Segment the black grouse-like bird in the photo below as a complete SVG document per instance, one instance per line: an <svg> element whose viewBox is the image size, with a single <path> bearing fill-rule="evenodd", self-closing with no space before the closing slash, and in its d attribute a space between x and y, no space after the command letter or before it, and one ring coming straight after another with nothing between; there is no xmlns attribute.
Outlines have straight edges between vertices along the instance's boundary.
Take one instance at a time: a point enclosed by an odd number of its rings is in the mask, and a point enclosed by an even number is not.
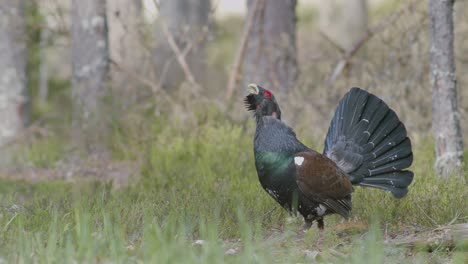
<svg viewBox="0 0 468 264"><path fill-rule="evenodd" d="M280 205L292 212L298 211L304 218L306 226L310 227L315 220L320 230L324 228L323 217L329 214L336 213L347 219L352 208L351 195L354 185L377 188L389 191L397 198L402 198L407 194L409 186L413 179L413 172L406 170L411 164L413 159L410 139L403 124L394 112L381 99L359 88L352 88L339 103L326 136L324 152L321 154L307 147L298 140L294 131L281 120L281 110L272 92L252 83L248 88L249 95L244 99L247 109L254 112L256 120L256 130L254 140L255 165L261 185Z"/></svg>

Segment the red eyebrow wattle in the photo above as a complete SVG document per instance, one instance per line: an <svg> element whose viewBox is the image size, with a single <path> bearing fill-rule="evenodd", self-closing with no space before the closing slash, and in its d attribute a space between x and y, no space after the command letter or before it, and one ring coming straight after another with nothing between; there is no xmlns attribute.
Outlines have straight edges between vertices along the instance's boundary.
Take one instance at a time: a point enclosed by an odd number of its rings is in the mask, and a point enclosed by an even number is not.
<svg viewBox="0 0 468 264"><path fill-rule="evenodd" d="M264 90L264 95L270 99L272 98L272 93L268 90Z"/></svg>

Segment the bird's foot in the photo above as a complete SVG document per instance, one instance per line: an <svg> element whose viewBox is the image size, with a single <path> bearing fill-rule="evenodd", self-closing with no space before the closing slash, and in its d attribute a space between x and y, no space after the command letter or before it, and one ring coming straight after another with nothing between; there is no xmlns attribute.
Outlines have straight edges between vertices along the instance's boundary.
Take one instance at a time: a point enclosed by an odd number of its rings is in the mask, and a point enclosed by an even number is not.
<svg viewBox="0 0 468 264"><path fill-rule="evenodd" d="M313 220L307 219L305 219L303 227L303 232L305 233L311 228L313 224Z"/></svg>

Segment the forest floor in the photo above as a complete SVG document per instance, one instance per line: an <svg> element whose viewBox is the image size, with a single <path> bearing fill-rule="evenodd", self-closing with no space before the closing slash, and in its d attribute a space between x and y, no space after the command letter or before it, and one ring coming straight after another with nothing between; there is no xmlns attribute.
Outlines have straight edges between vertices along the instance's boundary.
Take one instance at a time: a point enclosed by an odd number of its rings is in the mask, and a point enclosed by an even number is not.
<svg viewBox="0 0 468 264"><path fill-rule="evenodd" d="M337 216L330 216L325 219L326 230L321 236L315 226L304 232L302 218L287 215L260 187L255 171L251 150L252 125L244 126L223 122L199 124L188 133L169 126L159 126L148 130L159 135L142 142L140 134L132 141L131 132L114 147L112 155L65 155L66 150L49 138L40 139L20 152L22 156L21 165L0 172L0 263L77 263L146 263L150 262L165 263L311 263L465 263L468 258L468 193L465 180L460 178L438 179L429 164L433 163L432 145L430 141L417 143L414 151L415 161L411 169L415 172L415 179L406 198L399 200L382 191L365 188L356 188L353 198L353 209L350 221L345 221ZM308 141L308 145L318 147L314 142Z"/></svg>
<svg viewBox="0 0 468 264"><path fill-rule="evenodd" d="M1 180L0 185L2 196L0 211L0 233L2 233L0 259L6 263L146 263L150 262L165 263L219 263L223 262L236 263L438 263L465 263L468 258L468 224L459 217L446 224L435 227L426 227L415 224L370 222L364 221L355 216L350 222L334 218L327 222L325 231L321 236L315 226L306 231L302 227L302 218L284 215L274 204L271 210L259 212L253 217L239 210L235 221L227 226L219 209L215 217L185 214L179 210L168 210L161 214L157 202L125 189L117 190L109 185L98 183L37 182L33 184L25 182Z"/></svg>

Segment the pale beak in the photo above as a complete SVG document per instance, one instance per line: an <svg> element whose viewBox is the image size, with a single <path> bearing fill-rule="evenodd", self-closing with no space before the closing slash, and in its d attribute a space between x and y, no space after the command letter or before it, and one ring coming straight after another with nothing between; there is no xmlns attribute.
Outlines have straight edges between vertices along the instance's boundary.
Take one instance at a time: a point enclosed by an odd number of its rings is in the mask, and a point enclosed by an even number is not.
<svg viewBox="0 0 468 264"><path fill-rule="evenodd" d="M247 90L250 94L253 94L258 95L259 93L259 86L257 84L251 83L253 84L249 84Z"/></svg>

